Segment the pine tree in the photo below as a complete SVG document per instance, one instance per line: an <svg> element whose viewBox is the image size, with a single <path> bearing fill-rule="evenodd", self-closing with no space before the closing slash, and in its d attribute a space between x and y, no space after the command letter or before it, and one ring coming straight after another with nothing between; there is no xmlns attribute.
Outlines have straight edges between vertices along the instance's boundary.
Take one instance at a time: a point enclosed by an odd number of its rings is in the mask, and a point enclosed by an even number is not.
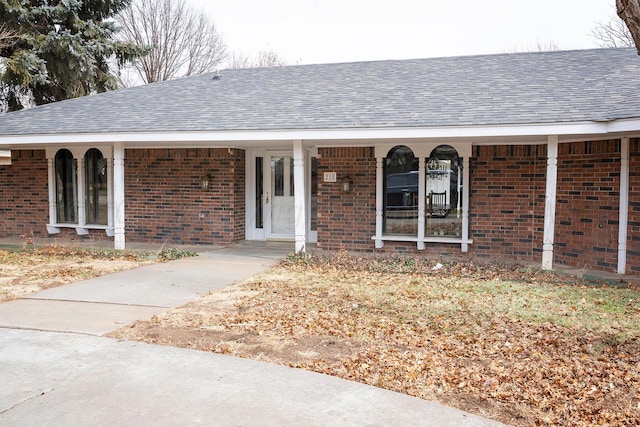
<svg viewBox="0 0 640 427"><path fill-rule="evenodd" d="M120 11L127 7L131 0L0 0L0 19L6 31L16 35L12 42L0 47L0 56L3 62L0 71L1 96L6 110L12 111L24 108L27 100L39 105L117 88L117 81L110 69L114 61L119 66L145 53L145 48L134 44L118 41L114 37L117 29L112 18Z"/></svg>

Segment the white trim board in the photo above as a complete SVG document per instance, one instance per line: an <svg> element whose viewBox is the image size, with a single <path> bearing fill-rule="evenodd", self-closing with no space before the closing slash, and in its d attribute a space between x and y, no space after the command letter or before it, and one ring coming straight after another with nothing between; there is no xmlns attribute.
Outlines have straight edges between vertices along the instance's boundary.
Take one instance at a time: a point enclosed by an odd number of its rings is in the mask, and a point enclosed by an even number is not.
<svg viewBox="0 0 640 427"><path fill-rule="evenodd" d="M295 140L316 141L338 141L342 142L364 140L407 139L429 139L446 138L465 139L535 137L539 137L542 142L547 135L569 136L574 135L609 135L619 133L638 133L640 129L640 119L630 119L605 122L588 122L475 126L422 127L410 128L305 129L209 131L187 132L127 132L107 133L6 135L0 136L0 147L15 147L28 145L57 144L86 144L122 142L126 144L126 148L141 147L147 148L154 144L178 143L182 145L219 144L223 147L233 143L257 147L269 142L291 142Z"/></svg>

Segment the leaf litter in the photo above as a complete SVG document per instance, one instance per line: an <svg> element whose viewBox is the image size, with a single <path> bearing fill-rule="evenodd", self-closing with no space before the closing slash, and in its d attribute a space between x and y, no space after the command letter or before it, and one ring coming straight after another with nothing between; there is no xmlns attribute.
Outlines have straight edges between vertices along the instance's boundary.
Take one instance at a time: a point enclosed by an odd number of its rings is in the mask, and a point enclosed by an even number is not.
<svg viewBox="0 0 640 427"><path fill-rule="evenodd" d="M431 260L412 257L361 257L341 251L330 255L290 256L268 272L243 283L211 293L183 306L114 332L110 336L235 355L319 372L435 401L517 426L544 425L580 426L585 425L622 426L640 425L640 291L588 285L575 277L509 264L482 264L468 260Z"/></svg>
<svg viewBox="0 0 640 427"><path fill-rule="evenodd" d="M0 302L15 299L27 294L119 271L138 267L155 261L141 253L123 251L78 249L55 245L40 246L9 250L0 248Z"/></svg>

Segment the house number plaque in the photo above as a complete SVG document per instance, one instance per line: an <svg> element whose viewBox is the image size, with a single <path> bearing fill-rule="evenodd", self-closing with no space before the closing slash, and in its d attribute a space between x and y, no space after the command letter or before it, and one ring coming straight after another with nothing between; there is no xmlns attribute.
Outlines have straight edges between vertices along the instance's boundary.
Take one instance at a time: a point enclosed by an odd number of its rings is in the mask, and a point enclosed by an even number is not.
<svg viewBox="0 0 640 427"><path fill-rule="evenodd" d="M324 172L324 174L323 178L324 182L337 182L337 173L335 172Z"/></svg>

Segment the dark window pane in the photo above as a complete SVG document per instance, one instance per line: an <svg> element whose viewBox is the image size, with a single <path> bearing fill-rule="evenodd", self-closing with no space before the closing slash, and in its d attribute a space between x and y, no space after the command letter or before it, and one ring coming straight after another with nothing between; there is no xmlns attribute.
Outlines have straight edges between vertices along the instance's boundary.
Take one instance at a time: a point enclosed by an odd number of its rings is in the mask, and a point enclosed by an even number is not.
<svg viewBox="0 0 640 427"><path fill-rule="evenodd" d="M461 236L462 224L461 206L462 198L462 160L454 148L447 145L442 145L435 148L427 160L426 187L426 236L438 236L457 237Z"/></svg>
<svg viewBox="0 0 640 427"><path fill-rule="evenodd" d="M419 163L412 150L405 146L395 146L388 154L385 160L384 181L384 222L383 227L384 233L392 234L413 235L417 236Z"/></svg>
<svg viewBox="0 0 640 427"><path fill-rule="evenodd" d="M107 161L99 150L95 149L90 149L85 155L85 180L86 202L86 224L108 225L108 192L107 169Z"/></svg>
<svg viewBox="0 0 640 427"><path fill-rule="evenodd" d="M313 232L317 230L317 211L318 181L318 159L315 157L311 157L311 204L310 211L311 209L310 228Z"/></svg>
<svg viewBox="0 0 640 427"><path fill-rule="evenodd" d="M272 158L273 190L273 196L284 196L284 158L280 157L281 158Z"/></svg>
<svg viewBox="0 0 640 427"><path fill-rule="evenodd" d="M58 223L77 223L77 169L76 162L72 154L69 150L64 149L58 151L55 157L55 162L56 214Z"/></svg>
<svg viewBox="0 0 640 427"><path fill-rule="evenodd" d="M256 206L256 216L255 225L257 229L262 229L264 220L263 215L263 196L264 192L263 183L263 157L256 157L256 163L255 192L256 192L255 196L256 198L255 202Z"/></svg>
<svg viewBox="0 0 640 427"><path fill-rule="evenodd" d="M294 162L293 157L289 158L289 184L290 182L289 196L293 196L295 195L294 190L294 186L295 182L294 177Z"/></svg>

